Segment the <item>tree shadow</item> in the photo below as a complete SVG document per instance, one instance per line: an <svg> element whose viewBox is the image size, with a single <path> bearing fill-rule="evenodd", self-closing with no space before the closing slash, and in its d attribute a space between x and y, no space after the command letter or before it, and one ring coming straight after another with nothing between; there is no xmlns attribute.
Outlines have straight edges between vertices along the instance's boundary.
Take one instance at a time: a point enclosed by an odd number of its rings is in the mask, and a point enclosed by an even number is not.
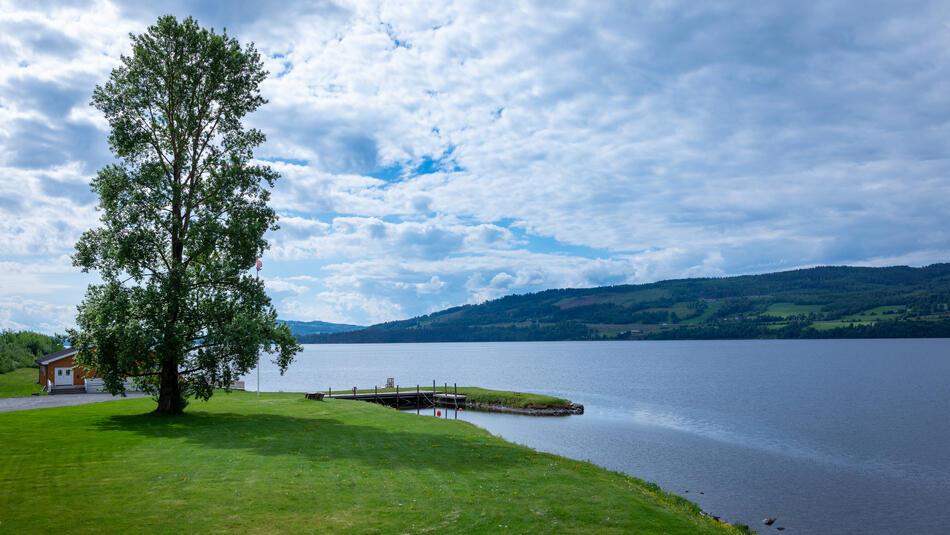
<svg viewBox="0 0 950 535"><path fill-rule="evenodd" d="M501 470L523 462L536 453L522 447L465 429L447 434L348 423L338 419L322 417L306 418L274 414L205 413L195 411L171 418L157 414L113 415L97 423L98 430L108 432L131 432L146 438L171 439L210 449L244 451L250 454L264 456L296 455L314 462L323 462L345 459L374 468L395 468L448 471L471 470L477 466L479 470Z"/></svg>

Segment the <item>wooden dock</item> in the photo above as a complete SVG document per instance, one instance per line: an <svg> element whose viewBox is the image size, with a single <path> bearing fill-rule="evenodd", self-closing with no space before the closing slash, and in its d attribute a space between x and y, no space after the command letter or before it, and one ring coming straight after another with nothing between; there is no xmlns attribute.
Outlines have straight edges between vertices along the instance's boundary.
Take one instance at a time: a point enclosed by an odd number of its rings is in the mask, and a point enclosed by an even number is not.
<svg viewBox="0 0 950 535"><path fill-rule="evenodd" d="M418 390L413 389L396 392L359 392L355 393L351 391L329 393L325 398L353 400L372 402L399 408L429 408L434 406L453 407L464 407L466 398L465 394L453 394L435 390Z"/></svg>

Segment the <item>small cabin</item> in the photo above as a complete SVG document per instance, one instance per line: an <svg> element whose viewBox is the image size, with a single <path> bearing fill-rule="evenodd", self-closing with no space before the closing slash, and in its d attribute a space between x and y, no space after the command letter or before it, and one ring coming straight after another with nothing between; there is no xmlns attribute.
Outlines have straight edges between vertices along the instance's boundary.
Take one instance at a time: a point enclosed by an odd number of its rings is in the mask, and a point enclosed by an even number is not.
<svg viewBox="0 0 950 535"><path fill-rule="evenodd" d="M76 364L75 360L78 350L74 348L69 348L34 359L39 366L38 384L43 385L44 390L51 393L57 390L69 390L90 389L86 382L94 382L97 386L101 386L101 379L96 379L95 374Z"/></svg>

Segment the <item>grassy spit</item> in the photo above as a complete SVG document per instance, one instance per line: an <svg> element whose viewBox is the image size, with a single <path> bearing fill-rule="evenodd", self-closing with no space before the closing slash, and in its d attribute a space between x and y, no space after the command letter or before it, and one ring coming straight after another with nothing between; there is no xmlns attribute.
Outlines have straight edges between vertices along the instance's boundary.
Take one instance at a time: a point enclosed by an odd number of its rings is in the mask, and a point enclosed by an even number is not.
<svg viewBox="0 0 950 535"><path fill-rule="evenodd" d="M36 383L38 375L38 368L19 368L6 373L0 374L0 398L18 397L22 397L31 395L35 392L42 393L42 386Z"/></svg>
<svg viewBox="0 0 950 535"><path fill-rule="evenodd" d="M697 534L735 533L735 529L702 517L696 505L634 478L504 441L467 422L416 416L373 404L340 400L308 401L298 394L267 394L259 401L252 392L217 393L209 403L193 402L184 416L172 418L153 415L154 401L144 398L0 414L0 531L10 533L59 532L64 526L62 514L51 514L51 505L68 516L69 533L131 532L136 533L326 533L410 533L440 531L463 533L635 533Z"/></svg>
<svg viewBox="0 0 950 535"><path fill-rule="evenodd" d="M567 407L572 403L568 400L544 395L528 393L491 390L475 387L459 388L459 394L467 394L466 402L493 404L518 408L532 408Z"/></svg>
<svg viewBox="0 0 950 535"><path fill-rule="evenodd" d="M571 405L571 401L560 398L537 394L508 391L493 390L476 387L458 387L456 392L467 395L466 400L470 402L494 404L518 408L538 408L567 407ZM375 390L371 389L357 389L357 393L372 393L376 391L380 393L395 392L396 388L379 388ZM333 394L341 394L352 393L352 389L332 388ZM400 387L400 392L415 392L415 386L411 387ZM448 386L447 393L454 394L456 390L452 386ZM437 385L436 391L442 393L444 385ZM427 387L423 385L421 389L427 391L432 391L431 385Z"/></svg>

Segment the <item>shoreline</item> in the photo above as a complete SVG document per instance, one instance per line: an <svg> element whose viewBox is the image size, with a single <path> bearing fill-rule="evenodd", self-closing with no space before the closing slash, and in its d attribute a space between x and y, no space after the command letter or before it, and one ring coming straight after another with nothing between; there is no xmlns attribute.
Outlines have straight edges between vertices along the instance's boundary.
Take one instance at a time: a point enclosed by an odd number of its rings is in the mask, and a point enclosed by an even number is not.
<svg viewBox="0 0 950 535"><path fill-rule="evenodd" d="M547 407L513 407L500 404L473 402L466 402L464 408L467 410L474 410L478 411L516 414L534 416L559 416L580 415L584 414L584 405L571 402L567 406Z"/></svg>

